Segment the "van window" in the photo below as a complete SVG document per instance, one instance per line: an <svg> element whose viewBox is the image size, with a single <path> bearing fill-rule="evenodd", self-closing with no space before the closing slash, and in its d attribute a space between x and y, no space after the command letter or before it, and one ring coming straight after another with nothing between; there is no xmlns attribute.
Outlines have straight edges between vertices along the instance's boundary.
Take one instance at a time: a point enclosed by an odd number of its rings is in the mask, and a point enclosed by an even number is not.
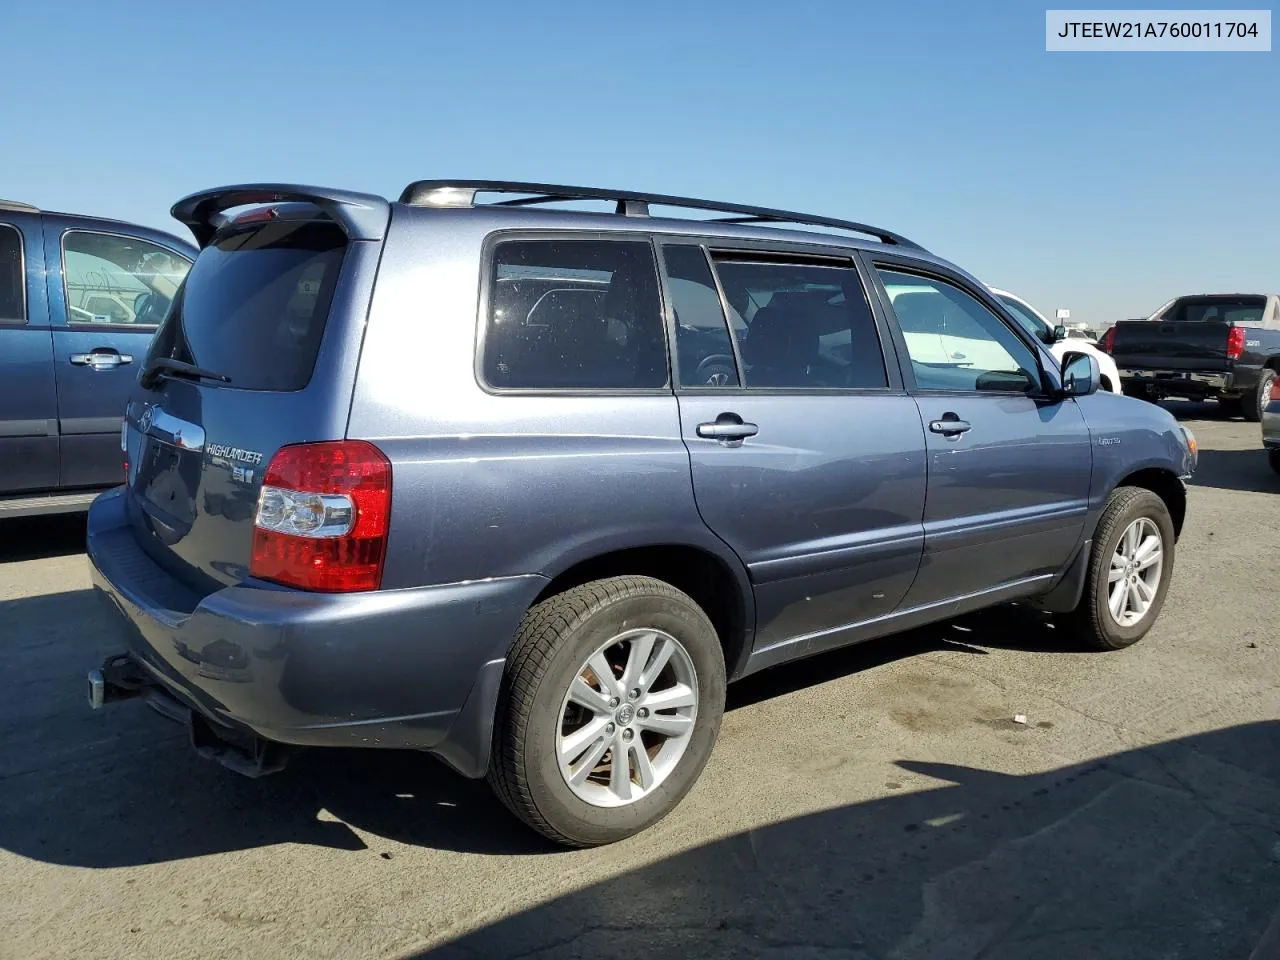
<svg viewBox="0 0 1280 960"><path fill-rule="evenodd" d="M494 248L482 366L485 382L498 389L658 389L668 384L667 359L653 248L646 242L565 239L561 240L515 240L498 243Z"/></svg>
<svg viewBox="0 0 1280 960"><path fill-rule="evenodd" d="M166 317L178 289L191 265L188 260L156 244L134 237L77 230L65 232L63 243L63 269L68 323L73 325L120 324L155 326Z"/></svg>
<svg viewBox="0 0 1280 960"><path fill-rule="evenodd" d="M201 251L178 296L168 320L157 333L150 356L184 360L228 377L232 388L271 391L292 391L304 388L312 375L347 245L346 236L335 223L280 220L223 235Z"/></svg>
<svg viewBox="0 0 1280 960"><path fill-rule="evenodd" d="M18 230L10 225L0 223L0 323L25 323L25 281L23 265L22 238Z"/></svg>
<svg viewBox="0 0 1280 960"><path fill-rule="evenodd" d="M743 377L746 388L883 388L888 385L881 344L860 278L854 267L745 261L736 258L715 264L726 299L737 315L745 319L744 328L734 330L745 369Z"/></svg>

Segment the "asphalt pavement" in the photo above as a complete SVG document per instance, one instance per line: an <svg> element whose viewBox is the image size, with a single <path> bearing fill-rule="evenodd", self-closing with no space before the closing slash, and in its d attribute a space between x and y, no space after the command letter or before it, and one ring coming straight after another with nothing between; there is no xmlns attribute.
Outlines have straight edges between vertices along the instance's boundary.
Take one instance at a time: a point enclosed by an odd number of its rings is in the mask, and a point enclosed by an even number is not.
<svg viewBox="0 0 1280 960"><path fill-rule="evenodd" d="M136 702L93 713L84 704L84 673L116 648L88 582L81 517L5 522L0 534L0 958L607 958L672 957L991 960L1280 957L1280 478L1268 469L1256 425L1224 420L1212 405L1169 404L1195 430L1202 449L1169 598L1155 630L1133 649L1109 654L1073 652L1045 618L1019 607L996 610L787 666L733 686L720 742L699 785L668 819L643 835L603 849L567 853L542 843L507 814L482 783L466 782L425 756L357 751L303 753L283 774L249 781L193 755L180 729Z"/></svg>

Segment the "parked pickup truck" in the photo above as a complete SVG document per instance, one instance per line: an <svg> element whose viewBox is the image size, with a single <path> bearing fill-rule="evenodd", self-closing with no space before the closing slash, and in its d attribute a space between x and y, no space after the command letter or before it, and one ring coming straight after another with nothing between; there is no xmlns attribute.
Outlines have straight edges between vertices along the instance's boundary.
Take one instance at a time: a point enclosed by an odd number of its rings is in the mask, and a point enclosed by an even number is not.
<svg viewBox="0 0 1280 960"><path fill-rule="evenodd" d="M1178 297L1146 319L1121 321L1105 334L1100 346L1114 357L1125 393L1151 400L1172 397L1196 400L1216 399L1229 414L1240 414L1253 423L1258 421L1280 367L1280 296L1258 294L1210 294Z"/></svg>
<svg viewBox="0 0 1280 960"><path fill-rule="evenodd" d="M166 233L127 223L48 212L23 204L0 200L0 517L85 510L98 492L122 482L121 425L129 393L157 325L164 316L197 251L191 244Z"/></svg>

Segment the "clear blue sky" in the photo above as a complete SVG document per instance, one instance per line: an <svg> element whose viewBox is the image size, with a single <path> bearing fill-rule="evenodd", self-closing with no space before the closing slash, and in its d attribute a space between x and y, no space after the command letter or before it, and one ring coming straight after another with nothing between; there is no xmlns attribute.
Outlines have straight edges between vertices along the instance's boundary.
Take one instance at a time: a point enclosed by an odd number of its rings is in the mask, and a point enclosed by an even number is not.
<svg viewBox="0 0 1280 960"><path fill-rule="evenodd" d="M897 229L990 282L1023 293L1046 313L1061 305L1094 324L1147 313L1174 294L1204 290L1280 290L1280 54L1052 54L1044 52L1045 4L786 2L387 3L376 0L265 0L255 3L8 3L0 13L7 83L0 118L0 195L51 208L113 216L181 230L166 210L182 194L221 183L268 180L320 183L393 195L415 178L456 176L569 182L712 197L851 217Z"/></svg>

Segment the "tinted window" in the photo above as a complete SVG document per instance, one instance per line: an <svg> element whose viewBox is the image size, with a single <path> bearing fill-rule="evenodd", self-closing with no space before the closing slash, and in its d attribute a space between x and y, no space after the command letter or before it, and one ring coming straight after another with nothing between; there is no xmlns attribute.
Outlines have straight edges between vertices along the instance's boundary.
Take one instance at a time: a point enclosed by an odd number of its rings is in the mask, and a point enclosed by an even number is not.
<svg viewBox="0 0 1280 960"><path fill-rule="evenodd" d="M303 388L311 378L346 247L346 237L335 224L293 221L279 221L223 236L201 251L176 301L171 316L158 333L151 354L187 361L231 378L232 387L256 390L289 391Z"/></svg>
<svg viewBox="0 0 1280 960"><path fill-rule="evenodd" d="M879 270L904 336L918 386L927 390L1028 392L1039 387L1039 369L1036 355L1003 321L968 293L944 281L884 269Z"/></svg>
<svg viewBox="0 0 1280 960"><path fill-rule="evenodd" d="M1184 321L1221 321L1242 325L1260 325L1263 321L1267 300L1265 296L1214 296L1182 298L1174 302L1159 318L1163 321L1179 322Z"/></svg>
<svg viewBox="0 0 1280 960"><path fill-rule="evenodd" d="M68 321L73 324L134 324L148 326L159 324L168 313L177 291L191 265L186 259L155 244L137 238L81 231L67 231L63 241L63 267Z"/></svg>
<svg viewBox="0 0 1280 960"><path fill-rule="evenodd" d="M483 362L484 378L493 387L521 389L636 389L664 387L668 382L665 342L655 264L650 244L644 242L591 240L519 240L495 245Z"/></svg>
<svg viewBox="0 0 1280 960"><path fill-rule="evenodd" d="M25 281L23 268L22 241L19 231L12 226L0 224L0 323L25 323Z"/></svg>
<svg viewBox="0 0 1280 960"><path fill-rule="evenodd" d="M663 248L670 295L676 323L676 351L680 383L685 386L739 386L740 382L734 358L733 350L720 299L709 264L701 247L685 245L668 245Z"/></svg>
<svg viewBox="0 0 1280 960"><path fill-rule="evenodd" d="M853 268L802 264L744 262L719 260L716 265L728 305L746 322L735 330L743 363L746 388L874 388L887 386L881 345L858 274Z"/></svg>

